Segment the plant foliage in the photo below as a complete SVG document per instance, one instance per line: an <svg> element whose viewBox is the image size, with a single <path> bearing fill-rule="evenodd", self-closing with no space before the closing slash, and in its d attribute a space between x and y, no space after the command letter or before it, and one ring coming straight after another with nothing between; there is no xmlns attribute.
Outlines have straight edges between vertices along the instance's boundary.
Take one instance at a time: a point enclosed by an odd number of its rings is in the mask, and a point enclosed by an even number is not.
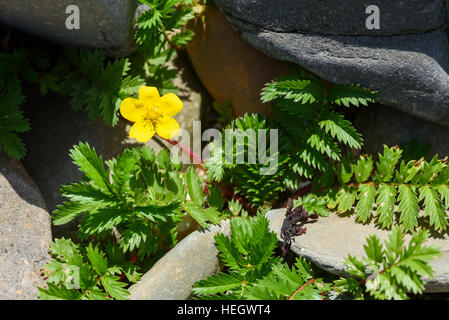
<svg viewBox="0 0 449 320"><path fill-rule="evenodd" d="M409 294L420 294L424 287L422 277L432 277L434 272L429 262L442 254L438 248L423 245L429 235L427 231L420 231L412 235L409 245L405 245L404 236L398 227L389 234L389 238L383 247L376 236L369 236L364 247L366 256L362 259L349 255L346 260L349 276L340 278L332 282L317 277L318 273L311 264L302 258L297 258L292 265L273 255L277 242L275 234L269 231L267 218L260 215L255 217L235 218L231 220L231 238L219 233L215 238L221 259L226 267L225 271L196 282L193 289L197 299L280 300L318 300L329 299L337 295L345 299L407 299Z"/></svg>
<svg viewBox="0 0 449 320"><path fill-rule="evenodd" d="M61 193L70 200L63 203L53 213L53 223L58 226L78 218L79 224L78 237L81 242L77 244L65 239L56 240L52 247L53 259L43 269L48 276L49 290L41 289L41 298L80 299L98 297L109 297L120 299L125 297L127 283L122 283L125 276L129 283L138 278L140 271L146 270L162 255L177 243L177 225L187 213L203 227L218 223L226 216L228 211L219 212L223 205L223 198L212 185L205 189L206 183L193 168L183 172L179 161L172 160L168 151L162 150L156 155L154 151L147 147L126 149L122 154L106 162L86 143L80 143L69 152L74 163L84 174L83 180L61 187ZM77 270L77 283L81 283L76 289L65 276L67 270Z"/></svg>
<svg viewBox="0 0 449 320"><path fill-rule="evenodd" d="M304 290L298 290L312 278L313 271L310 264L301 258L297 259L295 264L291 267L282 263L281 259L275 256L275 251L278 241L275 234L269 230L268 221L264 216L259 214L258 216L249 218L238 217L231 220L231 237L221 234L214 236L220 253L220 257L228 270L196 282L192 290L199 299L237 299L242 300L267 299L271 300L278 299L322 299L321 293L327 291L321 279L317 279Z"/></svg>
<svg viewBox="0 0 449 320"><path fill-rule="evenodd" d="M354 256L349 255L345 262L348 267L348 273L354 277L335 281L339 291L352 294L354 298L362 299L366 297L378 299L399 300L408 299L408 294L421 294L424 288L423 277L433 277L434 272L429 262L435 258L442 255L441 251L436 247L423 245L429 235L428 231L421 230L414 234L406 247L403 234L399 228L394 228L389 235L383 246L377 236L369 236L366 240L366 244L364 248L366 255L362 260Z"/></svg>
<svg viewBox="0 0 449 320"><path fill-rule="evenodd" d="M190 41L194 34L192 31L185 28L187 22L196 17L192 6L197 5L196 1L188 0L138 0L149 7L137 20L137 30L135 36L136 41L139 45L141 50L152 57L159 56L169 45L173 48L181 48Z"/></svg>
<svg viewBox="0 0 449 320"><path fill-rule="evenodd" d="M0 52L0 149L4 148L11 158L20 159L24 157L26 153L26 148L18 134L29 131L30 129L30 123L24 116L20 108L25 100L23 89L24 84L38 84L42 93L46 93L50 90L55 91L59 90L54 78L48 71L50 64L48 57L42 52L30 49L21 48L15 48L10 51Z"/></svg>
<svg viewBox="0 0 449 320"><path fill-rule="evenodd" d="M139 256L147 256L156 252L161 244L167 242L169 246L173 245L174 233L173 227L188 211L202 226L207 226L207 222L218 223L223 215L213 207L209 207L203 193L203 184L192 168L184 174L180 174L181 164L174 164L171 160L168 152L163 150L156 156L153 150L148 147L127 149L119 156L106 162L108 169L104 167L103 161L88 144L81 143L72 149L70 154L74 162L85 175L84 181L61 187L61 194L71 200L58 206L53 215L53 220L56 225L64 224L82 215L80 222L79 236L83 239L93 235L97 238L105 238L113 232L120 232L119 246L125 253L139 249ZM170 233L160 232L169 229ZM192 201L187 201L188 194Z"/></svg>
<svg viewBox="0 0 449 320"><path fill-rule="evenodd" d="M357 220L364 223L374 216L377 222L384 228L388 228L397 223L407 232L415 230L421 218L426 219L431 228L438 231L445 230L448 224L446 211L449 207L449 169L445 159L441 160L436 156L429 161L423 160L411 160L407 162L402 159L402 150L397 147L390 147L384 146L384 150L375 163L371 156L362 155L355 161L349 157L340 163L336 171L336 177L332 176L321 184L317 183L316 188L328 188L326 195L329 199L328 206L336 209L341 213L354 210Z"/></svg>
<svg viewBox="0 0 449 320"><path fill-rule="evenodd" d="M247 134L243 144L244 162L230 161L225 157L228 140L221 144L214 142L211 147L213 154L206 164L210 178L234 186L236 193L241 194L254 206L260 206L267 202L272 202L278 198L280 193L298 188L300 179L305 178L310 179L319 173L329 171L329 162L343 160L342 148L361 149L363 141L359 133L345 117L336 111L339 106L356 107L375 101L376 93L356 85L334 86L327 86L314 76L300 70L291 75L282 77L271 83L268 83L262 91L261 98L263 102L270 102L275 119L269 120L259 115L245 115L235 120L225 128L237 139ZM278 150L272 154L267 150L259 150L257 143L260 133L263 129L268 137L270 130L275 130L279 138ZM278 161L272 168L269 161L261 163L260 156L270 157ZM260 175L261 168L269 169L269 175ZM255 136L249 138L247 133L255 130ZM252 153L256 161L251 162L249 157ZM236 156L238 154L236 147L232 141ZM271 140L267 139L267 147Z"/></svg>
<svg viewBox="0 0 449 320"><path fill-rule="evenodd" d="M55 68L55 72L61 79L60 85L62 94L67 95L71 97L71 105L74 110L78 110L85 109L91 119L98 119L101 115L106 124L113 126L117 124L119 118L118 113L121 101L128 96L136 94L140 86L146 84L139 76L133 77L127 74L130 69L130 63L127 58L107 59L103 50L81 49L74 49L70 48L64 50L63 57L59 60L58 64Z"/></svg>
<svg viewBox="0 0 449 320"><path fill-rule="evenodd" d="M112 243L107 248L108 253L112 256L107 256L100 248L91 244L82 249L71 240L62 238L54 241L51 246L50 251L54 259L44 266L43 271L48 277L47 281L48 289L39 288L39 298L43 300L108 300L110 299L123 300L127 299L129 292L123 287L127 286L126 282L122 282L118 275L122 274L126 276L129 281L133 283L140 279L140 275L136 270L136 266L124 260L122 255L117 259Z"/></svg>

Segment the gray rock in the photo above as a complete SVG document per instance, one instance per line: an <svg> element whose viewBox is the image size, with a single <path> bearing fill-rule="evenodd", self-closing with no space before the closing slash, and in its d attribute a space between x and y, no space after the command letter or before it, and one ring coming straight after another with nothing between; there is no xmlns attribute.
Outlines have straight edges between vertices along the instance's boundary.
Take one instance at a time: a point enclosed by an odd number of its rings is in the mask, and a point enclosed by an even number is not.
<svg viewBox="0 0 449 320"><path fill-rule="evenodd" d="M430 146L428 155L432 157L437 153L441 159L449 155L449 127L431 123L386 106L376 104L365 107L359 109L356 116L355 125L362 134L364 141L364 152L371 154L376 154L383 151L383 145L393 146L398 144L402 149L406 147L414 140L421 144Z"/></svg>
<svg viewBox="0 0 449 320"><path fill-rule="evenodd" d="M371 224L366 225L355 222L354 217L349 216L339 216L336 214L331 214L325 218L321 217L314 223L306 224L307 233L296 238L292 245L291 250L298 255L306 258L325 270L337 275L346 275L344 261L349 254L359 257L366 256L363 247L366 237L370 235L377 235L382 242L388 238L389 231L381 230ZM425 292L449 292L449 235L446 233L442 235L432 235L425 244L428 245L435 245L440 247L444 254L442 257L437 258L430 263L435 271L435 275L433 279L425 278L424 280L426 284ZM285 209L278 209L267 212L267 217L270 221L270 228L279 235L285 215ZM410 236L406 236L406 241L410 240Z"/></svg>
<svg viewBox="0 0 449 320"><path fill-rule="evenodd" d="M236 0L232 1L216 0L217 4L235 28L241 31L242 37L251 43L254 47L277 59L296 63L323 78L336 84L355 83L380 91L380 102L422 118L445 125L449 125L449 48L446 27L448 21L445 2L436 0L378 1L381 12L381 30L367 30L365 26L366 15L364 8L368 3L357 1L336 1L332 0L320 1L307 0L282 2L282 7L276 2L268 4L262 1Z"/></svg>
<svg viewBox="0 0 449 320"><path fill-rule="evenodd" d="M133 23L138 5L136 0L60 0L56 1L52 0L27 1L22 0L2 0L0 4L0 21L32 33L61 42L81 46L106 48L114 55L124 55L131 51L133 44ZM66 20L68 16L65 9L70 5L77 5L80 10L80 29L67 30L66 25Z"/></svg>
<svg viewBox="0 0 449 320"><path fill-rule="evenodd" d="M38 188L19 161L12 160L5 155L0 154L0 300L8 300L37 299L37 286L45 287L45 281L41 276L40 267L44 265L49 258L48 253L51 236L50 217Z"/></svg>
<svg viewBox="0 0 449 320"><path fill-rule="evenodd" d="M28 151L24 161L24 165L39 187L50 211L54 210L64 200L59 191L60 186L81 180L82 174L73 163L68 151L79 142L87 142L106 160L116 156L128 147L140 145L135 139L129 138L128 134L131 123L121 119L116 127L112 128L104 124L102 120L93 121L89 119L85 111L73 112L70 107L69 99L57 96L48 95L44 97L37 95L28 95L27 100L23 107L27 117L31 120L32 130L23 136ZM192 130L192 122L201 118L201 108L210 103L210 99L193 72L186 58L180 57L174 61L174 66L179 74L175 82L181 89L179 95L184 103L183 110L175 117L186 130ZM55 237L74 237L76 222L61 226L53 226L53 233ZM163 145L169 146L169 144L153 138L146 144L158 151Z"/></svg>
<svg viewBox="0 0 449 320"><path fill-rule="evenodd" d="M264 28L268 30L279 32L293 32L297 31L331 35L390 35L425 32L440 28L448 22L445 5L442 0L382 0L374 2L355 0L285 0L281 3L274 1L268 2L264 0L216 0L216 4L226 13L236 18ZM365 25L365 21L368 16L365 12L369 4L375 4L380 8L381 18L381 28L377 30L368 30Z"/></svg>
<svg viewBox="0 0 449 320"><path fill-rule="evenodd" d="M220 270L220 265L218 257L218 250L215 245L214 236L218 233L230 234L230 228L229 221L225 221L219 226L214 226L206 230L195 231L180 242L153 266L142 278L139 282L129 288L130 293L131 291L130 299L135 300L183 300L188 298L191 294L193 284L197 281L215 273Z"/></svg>

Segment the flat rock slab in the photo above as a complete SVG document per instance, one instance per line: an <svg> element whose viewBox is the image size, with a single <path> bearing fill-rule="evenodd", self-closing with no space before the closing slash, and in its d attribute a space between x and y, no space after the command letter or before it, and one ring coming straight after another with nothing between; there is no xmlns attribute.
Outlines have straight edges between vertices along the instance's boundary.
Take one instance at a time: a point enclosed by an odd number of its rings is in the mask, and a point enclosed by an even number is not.
<svg viewBox="0 0 449 320"><path fill-rule="evenodd" d="M36 185L19 162L0 155L0 300L37 299L37 286L44 287L45 282L40 273L40 267L44 265L49 258L48 251L51 238L50 218L43 199Z"/></svg>
<svg viewBox="0 0 449 320"><path fill-rule="evenodd" d="M261 0L216 0L215 2L235 28L241 31L241 36L262 52L277 59L295 63L329 81L339 84L353 83L378 90L380 94L380 102L397 108L403 111L440 124L449 125L449 48L447 26L449 21L445 0L426 0L376 1L381 13L381 28L377 30L368 30L364 24L368 16L365 12L367 3L356 0L293 0L269 3Z"/></svg>
<svg viewBox="0 0 449 320"><path fill-rule="evenodd" d="M133 33L134 19L138 5L137 0L41 0L37 1L17 0L1 0L0 5L0 21L32 33L57 41L74 45L104 48L114 55L123 55L130 52L133 44ZM70 30L66 28L66 19L71 15L66 13L66 8L70 5L75 5L79 7L80 13L80 29L74 29Z"/></svg>
<svg viewBox="0 0 449 320"><path fill-rule="evenodd" d="M325 270L337 275L346 275L344 261L349 254L359 257L364 257L365 253L363 247L366 243L365 239L370 235L377 235L382 242L388 239L389 231L381 230L371 224L367 225L356 223L353 216L343 217L332 213L326 218L321 217L314 223L306 224L307 233L296 238L292 245L291 250L298 255L306 258ZM435 271L435 275L433 279L424 279L426 285L425 292L449 292L449 236L446 234L429 238L426 244L439 246L445 255L438 257L430 263ZM270 228L278 234L280 240L280 232L285 215L285 209L278 209L269 211L266 216L270 221ZM406 236L406 240L410 240L410 236Z"/></svg>
<svg viewBox="0 0 449 320"><path fill-rule="evenodd" d="M206 230L195 231L180 242L155 264L142 278L139 282L129 288L131 295L130 300L184 300L190 297L193 284L197 281L213 274L220 270L220 266L218 255L219 252L215 245L214 236L218 233L230 234L230 228L229 221L225 221L219 226L214 226Z"/></svg>

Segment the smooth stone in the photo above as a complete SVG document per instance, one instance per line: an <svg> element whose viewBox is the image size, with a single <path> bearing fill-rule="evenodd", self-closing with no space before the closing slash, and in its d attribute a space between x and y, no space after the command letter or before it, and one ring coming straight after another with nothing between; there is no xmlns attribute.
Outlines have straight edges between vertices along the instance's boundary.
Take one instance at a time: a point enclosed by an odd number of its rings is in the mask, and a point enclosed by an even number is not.
<svg viewBox="0 0 449 320"><path fill-rule="evenodd" d="M0 300L24 300L37 299L38 287L45 287L46 283L41 275L40 269L49 258L48 251L51 240L51 234L50 217L45 203L37 186L19 161L13 160L0 151Z"/></svg>
<svg viewBox="0 0 449 320"><path fill-rule="evenodd" d="M86 110L74 112L70 107L69 98L53 95L41 96L36 93L29 93L23 107L26 117L30 119L32 129L24 135L24 141L27 148L27 154L23 162L29 173L33 177L40 189L50 212L56 209L57 205L67 200L61 196L59 190L62 185L80 181L83 175L73 163L69 155L69 150L80 142L88 142L90 146L95 148L98 154L105 160L115 157L127 148L142 145L128 135L132 123L122 118L116 127L107 126L102 119L93 121L88 118ZM183 128L191 131L193 120L201 120L202 110L210 101L209 96L196 77L186 57L175 59L173 65L179 74L175 81L180 88L179 96L184 101L184 106L181 112L175 116ZM65 237L75 238L77 221L60 226L53 226L53 233L56 238ZM146 144L157 152L164 147L172 147L166 142L153 138Z"/></svg>
<svg viewBox="0 0 449 320"><path fill-rule="evenodd" d="M261 113L269 116L271 110L268 103L263 104L260 100L260 93L265 84L288 72L289 64L271 58L257 50L241 38L238 32L233 30L220 11L214 5L208 5L204 17L204 25L201 19L194 20L187 26L195 32L195 36L187 46L188 53L196 72L204 85L215 101L221 104L230 100L236 116L240 116L246 113Z"/></svg>
<svg viewBox="0 0 449 320"><path fill-rule="evenodd" d="M421 144L429 146L428 156L432 157L437 153L441 159L449 155L449 127L429 122L423 120L400 111L386 106L375 104L368 107L362 107L357 112L354 124L362 135L364 140L364 153L373 154L382 153L384 144L391 146L397 145L403 148L407 147L410 142L414 140Z"/></svg>
<svg viewBox="0 0 449 320"><path fill-rule="evenodd" d="M262 5L249 9L249 5L259 1L239 0L232 1L216 0L217 4L234 27L241 32L242 37L259 50L276 59L295 63L331 82L338 84L354 83L380 91L379 102L427 120L449 126L449 46L446 25L441 25L442 19L441 14L443 9L441 1L428 0L419 5L418 0L387 2L380 4L382 24L380 31L387 30L383 28L388 12L382 8L391 6L391 25L391 35L377 35L374 31L369 34L363 24L367 16L362 11L359 21L359 33L363 31L363 36L350 31L331 34L332 29L338 31L341 23L352 23L330 14L338 1L320 1L319 7L323 21L317 16L310 17L301 15L305 20L296 22L307 24L309 19L315 19L326 27L324 31L316 26L312 29L300 29L289 30L289 26L284 26L275 18L284 13L286 17L295 16L293 8L298 8L309 1L288 1L290 7L273 3L277 10L267 11L262 15ZM396 28L397 32L393 32L396 17L400 15L409 16L413 21L406 23L399 18L397 23L406 29ZM407 31L407 23L420 25L425 29L415 33ZM420 16L428 16L428 23L421 23ZM342 8L351 12L351 5L341 4ZM410 10L399 10L405 3ZM281 32L269 23L280 25ZM268 20L264 23L258 20L262 16ZM292 18L290 24L294 22Z"/></svg>
<svg viewBox="0 0 449 320"><path fill-rule="evenodd" d="M220 226L213 226L205 230L195 231L181 241L163 257L142 277L140 281L130 287L130 300L185 300L191 296L193 284L197 281L213 274L220 270L220 263L218 257L219 252L215 245L214 236L218 233L230 234L230 229L229 220L223 222Z"/></svg>
<svg viewBox="0 0 449 320"><path fill-rule="evenodd" d="M173 117L180 123L182 128L188 131L193 139L194 121L201 121L201 127L203 131L214 125L215 121L211 117L212 109L212 98L202 83L195 71L186 51L179 51L177 57L172 61L168 63L169 67L177 71L177 75L173 82L174 85L180 90L176 93L182 101L184 105L182 111Z"/></svg>
<svg viewBox="0 0 449 320"><path fill-rule="evenodd" d="M345 258L350 254L360 258L366 256L363 247L366 243L365 239L370 235L377 235L382 242L388 238L389 231L379 229L372 224L365 224L356 223L353 216L338 216L337 214L331 213L328 218L321 217L314 223L309 223L304 226L307 228L307 233L296 238L292 244L291 249L294 253L307 259L323 269L336 275L345 276L347 268L344 263ZM425 292L449 292L449 236L447 232L443 234L434 234L427 240L426 245L434 245L440 247L444 255L430 262L435 272L433 279L424 278L425 284ZM285 216L285 209L270 210L266 215L270 222L270 228L278 234L278 238L282 241L280 237L280 232ZM406 235L406 241L409 241L411 235Z"/></svg>
<svg viewBox="0 0 449 320"><path fill-rule="evenodd" d="M0 21L28 32L60 42L78 46L104 48L112 55L125 55L131 52L134 46L133 35L134 20L138 6L138 1L134 0L49 0L43 0L31 2L24 0L1 0L0 5ZM66 28L66 19L71 15L66 13L66 8L70 5L77 5L80 10L80 29L74 29L70 30Z"/></svg>

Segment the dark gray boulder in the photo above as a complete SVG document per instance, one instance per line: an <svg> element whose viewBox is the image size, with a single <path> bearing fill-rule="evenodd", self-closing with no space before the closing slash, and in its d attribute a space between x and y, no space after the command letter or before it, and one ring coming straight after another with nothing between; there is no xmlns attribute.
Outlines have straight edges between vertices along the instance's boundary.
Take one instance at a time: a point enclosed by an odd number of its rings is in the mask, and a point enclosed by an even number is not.
<svg viewBox="0 0 449 320"><path fill-rule="evenodd" d="M19 161L13 160L0 152L0 300L8 300L37 299L38 286L45 287L45 282L41 274L40 269L49 258L48 251L51 239L50 217L43 199L38 188Z"/></svg>
<svg viewBox="0 0 449 320"><path fill-rule="evenodd" d="M290 0L276 1L254 0L218 0L214 2L227 14L235 18L275 32L301 32L332 35L389 35L426 32L440 28L447 23L446 10L444 2L440 0L384 0L374 1L346 0ZM368 30L365 26L365 21L368 16L365 9L372 4L379 6L381 17L381 28L377 30Z"/></svg>
<svg viewBox="0 0 449 320"><path fill-rule="evenodd" d="M325 79L335 83L355 83L380 91L380 102L425 119L445 125L449 125L449 48L447 28L448 20L447 2L438 0L376 1L380 10L381 24L379 30L368 30L364 24L369 15L365 13L365 8L372 3L366 1L322 0L307 0L274 2L242 0L215 0L216 3L234 27L241 31L242 37L251 43L254 47L277 59L296 63Z"/></svg>
<svg viewBox="0 0 449 320"><path fill-rule="evenodd" d="M432 157L437 153L441 159L449 155L449 127L440 125L423 120L390 107L375 104L368 107L360 108L355 118L355 126L363 136L364 142L364 152L371 154L376 154L383 151L383 145L393 146L397 145L404 149L411 145L415 141L420 144L428 146L428 156Z"/></svg>
<svg viewBox="0 0 449 320"><path fill-rule="evenodd" d="M60 42L89 47L107 48L112 55L122 55L130 52L133 45L133 35L134 19L138 5L137 0L41 0L37 1L15 0L1 0L0 5L0 21L32 33ZM66 8L70 5L77 5L80 10L80 29L74 29L70 30L66 28L66 19L71 15L66 13Z"/></svg>

